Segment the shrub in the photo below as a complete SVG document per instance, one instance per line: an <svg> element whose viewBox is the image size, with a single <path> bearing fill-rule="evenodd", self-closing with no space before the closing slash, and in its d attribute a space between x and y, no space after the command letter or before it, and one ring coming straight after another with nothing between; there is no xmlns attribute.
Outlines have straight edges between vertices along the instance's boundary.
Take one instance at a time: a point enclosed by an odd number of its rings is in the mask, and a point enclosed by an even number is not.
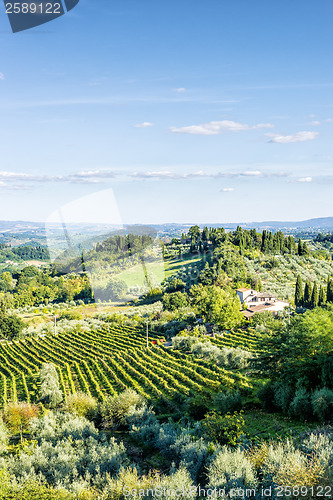
<svg viewBox="0 0 333 500"><path fill-rule="evenodd" d="M49 414L32 422L31 429L34 441L26 445L19 455L11 455L0 459L0 467L6 468L10 475L15 477L19 484L37 480L77 493L85 489L93 488L100 489L105 485L108 474L113 475L118 473L120 469L128 464L125 448L122 443L118 444L114 438L107 439L105 435L97 430L92 423L81 417L73 416L68 413L62 414L49 412ZM80 498L79 494L76 498Z"/></svg>
<svg viewBox="0 0 333 500"><path fill-rule="evenodd" d="M191 350L194 356L209 361L215 361L217 360L219 356L220 350L219 348L213 345L208 342L206 343L199 342L193 345L192 344Z"/></svg>
<svg viewBox="0 0 333 500"><path fill-rule="evenodd" d="M65 311L60 314L60 319L73 320L82 320L83 318L82 314L80 312L72 310L67 310L69 311Z"/></svg>
<svg viewBox="0 0 333 500"><path fill-rule="evenodd" d="M271 444L268 448L267 455L261 471L264 478L263 482L264 486L281 485L289 485L294 487L301 486L311 487L320 484L321 478L324 470L316 456L308 457L299 450L296 449L290 440L276 445Z"/></svg>
<svg viewBox="0 0 333 500"><path fill-rule="evenodd" d="M188 304L188 298L187 294L179 291L171 293L165 293L162 300L164 309L170 311L177 311L178 309L185 308Z"/></svg>
<svg viewBox="0 0 333 500"><path fill-rule="evenodd" d="M220 415L216 412L213 411L207 415L202 423L203 428L208 437L213 441L217 441L220 445L227 445L236 446L240 441L245 429L245 422L241 412L235 412L232 414Z"/></svg>
<svg viewBox="0 0 333 500"><path fill-rule="evenodd" d="M325 388L321 388L323 389L318 389L313 392L311 399L314 414L317 415L320 421L325 421L331 419L333 414L333 390Z"/></svg>
<svg viewBox="0 0 333 500"><path fill-rule="evenodd" d="M208 468L208 484L207 488L225 489L227 494L232 489L245 487L250 488L256 488L258 483L255 471L249 459L245 455L244 451L238 450L232 451L226 447L223 447L221 451L219 451L211 463ZM244 492L242 496L238 496L236 491L232 493L232 498L244 498Z"/></svg>
<svg viewBox="0 0 333 500"><path fill-rule="evenodd" d="M262 404L263 408L267 411L272 411L276 410L276 407L274 397L274 388L273 383L269 382L261 386L257 393L258 398Z"/></svg>
<svg viewBox="0 0 333 500"><path fill-rule="evenodd" d="M134 391L135 390L127 389L125 391L117 396L113 397L108 397L100 406L100 411L102 419L102 424L106 427L111 427L125 422L125 418L128 412L133 408L137 408L143 405L144 401L143 397Z"/></svg>
<svg viewBox="0 0 333 500"><path fill-rule="evenodd" d="M0 417L0 453L2 453L6 450L8 443L9 436L9 432L3 420Z"/></svg>
<svg viewBox="0 0 333 500"><path fill-rule="evenodd" d="M293 392L291 388L287 385L283 383L278 382L273 385L274 391L274 400L277 407L281 409L284 413L288 413L288 412L293 395Z"/></svg>
<svg viewBox="0 0 333 500"><path fill-rule="evenodd" d="M213 400L213 405L215 410L220 413L225 414L229 412L233 413L233 412L241 410L242 406L242 397L238 391L233 393L229 391L224 392L220 392L216 394Z"/></svg>
<svg viewBox="0 0 333 500"><path fill-rule="evenodd" d="M198 341L198 337L188 336L182 335L178 335L172 339L172 347L175 349L183 351L190 351L193 345L197 343Z"/></svg>
<svg viewBox="0 0 333 500"><path fill-rule="evenodd" d="M55 408L63 399L63 394L61 390L60 390L58 373L54 364L50 363L43 363L40 372L40 380L41 384L40 391L40 401L49 408Z"/></svg>
<svg viewBox="0 0 333 500"><path fill-rule="evenodd" d="M310 419L313 414L310 400L310 396L304 388L299 388L296 393L290 405L290 413L304 421Z"/></svg>
<svg viewBox="0 0 333 500"><path fill-rule="evenodd" d="M38 416L39 408L35 405L29 403L23 402L18 402L16 403L10 403L5 409L4 415L5 417L5 421L9 427L12 432L20 432L21 443L23 440L23 432L27 431L29 427L31 420Z"/></svg>
<svg viewBox="0 0 333 500"><path fill-rule="evenodd" d="M97 406L97 402L96 399L82 392L78 392L67 397L65 408L69 412L77 414L79 416L88 417L92 417Z"/></svg>

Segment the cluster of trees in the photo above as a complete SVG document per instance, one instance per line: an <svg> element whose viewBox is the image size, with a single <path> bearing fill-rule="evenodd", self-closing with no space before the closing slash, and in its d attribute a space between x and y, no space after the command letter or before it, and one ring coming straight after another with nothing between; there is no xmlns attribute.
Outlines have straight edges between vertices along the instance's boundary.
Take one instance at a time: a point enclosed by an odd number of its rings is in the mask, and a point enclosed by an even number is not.
<svg viewBox="0 0 333 500"><path fill-rule="evenodd" d="M188 294L184 292L179 291L163 294L163 305L166 310L174 311L189 306L192 308L196 315L204 319L204 321L213 323L224 329L230 329L243 323L244 318L240 311L240 304L239 300L234 293L227 291L220 287L215 285L205 286L201 284L194 284L191 288Z"/></svg>
<svg viewBox="0 0 333 500"><path fill-rule="evenodd" d="M316 281L312 284L310 280L307 280L304 286L300 275L297 276L295 295L295 304L297 307L314 308L318 306L322 306L329 302L333 302L333 279L331 278L328 279L327 286L320 285L319 289Z"/></svg>
<svg viewBox="0 0 333 500"><path fill-rule="evenodd" d="M80 250L80 255L73 255L73 251L69 250L63 253L57 260L55 266L58 272L62 274L85 271L86 269L93 270L99 267L105 267L119 264L120 267L127 268L129 264L133 265L141 261L143 252L147 252L152 245L154 241L152 237L145 234L143 235L129 234L127 235L115 235L101 242L97 242L94 248L88 251L84 250Z"/></svg>
<svg viewBox="0 0 333 500"><path fill-rule="evenodd" d="M28 246L22 245L17 247L13 247L8 244L0 244L0 262L4 262L7 260L11 260L15 262L18 262L30 260L49 261L50 257L49 252L47 248L42 246Z"/></svg>
<svg viewBox="0 0 333 500"><path fill-rule="evenodd" d="M0 338L6 340L11 340L18 337L21 333L24 327L25 326L23 322L18 316L14 315L9 315L7 312L7 303L3 296L0 296Z"/></svg>
<svg viewBox="0 0 333 500"><path fill-rule="evenodd" d="M281 230L274 233L265 230L261 233L256 231L255 229L247 230L239 226L233 231L226 232L224 228L212 228L204 227L202 232L198 226L192 226L189 230L187 234L183 234L179 243L185 240L191 240L191 252L202 251L206 251L210 248L214 249L228 242L237 247L240 251L257 249L268 254L293 254L304 255L309 253L306 243L299 240L297 244L293 236L285 236Z"/></svg>
<svg viewBox="0 0 333 500"><path fill-rule="evenodd" d="M34 266L27 266L23 270L12 275L8 272L2 273L0 277L0 292L6 300L9 307L37 306L41 304L46 304L54 302L69 302L73 300L81 300L88 302L92 300L93 296L88 277L84 274L71 274L64 276L60 276L50 268L46 268L40 269Z"/></svg>
<svg viewBox="0 0 333 500"><path fill-rule="evenodd" d="M325 309L318 307L291 318L290 323L276 322L270 325L258 339L258 356L253 362L257 371L271 379L271 384L267 386L263 396L263 400L281 401L277 404L287 413L290 409L290 405L297 394L294 407L302 395L303 402L308 399L308 409L310 409L310 399L312 399L312 405L317 416L330 417L333 413L333 304L328 304ZM319 409L318 404L322 404L322 410ZM318 393L314 391L323 391Z"/></svg>

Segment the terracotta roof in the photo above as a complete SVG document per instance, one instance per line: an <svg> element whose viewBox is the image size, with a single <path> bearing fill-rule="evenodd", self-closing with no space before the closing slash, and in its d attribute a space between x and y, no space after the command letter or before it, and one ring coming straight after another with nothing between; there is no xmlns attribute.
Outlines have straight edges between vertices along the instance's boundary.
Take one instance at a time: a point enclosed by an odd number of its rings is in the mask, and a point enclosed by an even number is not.
<svg viewBox="0 0 333 500"><path fill-rule="evenodd" d="M272 294L267 292L258 292L257 297L272 298L276 296Z"/></svg>
<svg viewBox="0 0 333 500"><path fill-rule="evenodd" d="M264 304L258 305L250 307L249 310L254 313L255 312L259 312L263 310L267 309L273 305L270 303L266 303Z"/></svg>

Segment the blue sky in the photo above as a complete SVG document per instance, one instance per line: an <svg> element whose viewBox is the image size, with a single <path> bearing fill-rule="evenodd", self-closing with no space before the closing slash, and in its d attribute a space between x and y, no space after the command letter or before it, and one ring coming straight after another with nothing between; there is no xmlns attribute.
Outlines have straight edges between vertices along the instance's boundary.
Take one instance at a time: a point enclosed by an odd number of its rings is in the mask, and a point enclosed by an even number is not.
<svg viewBox="0 0 333 500"><path fill-rule="evenodd" d="M260 221L265 220L294 220L333 215L332 191L333 183L333 32L331 26L333 3L329 0L296 0L292 2L233 0L80 0L78 6L66 15L45 25L22 33L12 34L3 8L0 14L0 220L45 220L55 210L80 198L85 209L80 218L104 222L109 218L105 193L93 195L103 190L112 190L123 223Z"/></svg>

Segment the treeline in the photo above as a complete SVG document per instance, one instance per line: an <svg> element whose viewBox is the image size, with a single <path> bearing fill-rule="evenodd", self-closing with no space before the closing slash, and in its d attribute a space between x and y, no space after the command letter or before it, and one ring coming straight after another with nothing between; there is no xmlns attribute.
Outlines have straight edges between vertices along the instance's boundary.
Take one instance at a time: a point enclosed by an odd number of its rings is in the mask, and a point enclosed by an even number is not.
<svg viewBox="0 0 333 500"><path fill-rule="evenodd" d="M92 292L88 278L84 273L80 274L71 274L63 276L57 274L52 268L46 269L39 269L34 266L27 266L20 272L12 274L8 272L3 272L0 277L0 294L5 301L8 308L16 308L28 306L37 306L42 304L66 302L81 300L85 302L90 302L93 298Z"/></svg>
<svg viewBox="0 0 333 500"><path fill-rule="evenodd" d="M320 233L316 236L316 237L314 241L321 243L330 242L328 243L333 243L333 233L329 233L325 235Z"/></svg>
<svg viewBox="0 0 333 500"><path fill-rule="evenodd" d="M0 262L5 262L6 260L19 261L17 262L28 260L50 261L50 257L49 252L47 248L42 246L24 246L12 247L7 244L0 244Z"/></svg>
<svg viewBox="0 0 333 500"><path fill-rule="evenodd" d="M285 254L306 255L310 253L306 243L300 240L296 241L292 235L285 236L282 231L273 232L265 230L261 233L254 229L248 230L238 226L235 231L226 232L224 228L212 228L204 227L202 232L198 226L192 226L189 230L187 234L183 233L180 240L172 239L172 245L185 243L190 244L190 253L203 252L223 246L225 244L229 243L238 248L241 254L247 250L259 250L266 254Z"/></svg>
<svg viewBox="0 0 333 500"><path fill-rule="evenodd" d="M102 265L104 267L116 264L120 262L122 268L129 267L125 264L134 265L140 261L143 252L147 249L152 246L154 239L148 235L141 235L129 234L127 235L114 235L102 242L96 243L95 248L88 251L82 250L80 256L74 256L72 250L65 251L57 260L55 264L58 271L62 274L91 270ZM126 262L129 258L131 262Z"/></svg>
<svg viewBox="0 0 333 500"><path fill-rule="evenodd" d="M141 235L130 234L126 235L116 235L111 237L107 239L101 243L97 243L95 248L95 252L108 252L112 254L117 254L127 252L131 255L133 253L139 252L150 246L153 242L152 236L147 235ZM87 257L94 252L93 250L87 254Z"/></svg>
<svg viewBox="0 0 333 500"><path fill-rule="evenodd" d="M258 355L253 361L254 368L263 376L270 378L270 382L263 387L259 394L259 398L267 409L275 411L279 410L303 420L318 419L324 422L332 418L333 400L333 304L328 304L326 308L316 308L291 317L289 322L278 321L267 327L258 338ZM330 290L333 290L331 280Z"/></svg>
<svg viewBox="0 0 333 500"><path fill-rule="evenodd" d="M297 307L314 308L318 306L322 306L329 302L333 302L333 278L329 277L326 286L321 285L318 289L317 281L312 284L310 280L307 280L304 286L300 275L298 275L296 283L295 296L295 304Z"/></svg>

